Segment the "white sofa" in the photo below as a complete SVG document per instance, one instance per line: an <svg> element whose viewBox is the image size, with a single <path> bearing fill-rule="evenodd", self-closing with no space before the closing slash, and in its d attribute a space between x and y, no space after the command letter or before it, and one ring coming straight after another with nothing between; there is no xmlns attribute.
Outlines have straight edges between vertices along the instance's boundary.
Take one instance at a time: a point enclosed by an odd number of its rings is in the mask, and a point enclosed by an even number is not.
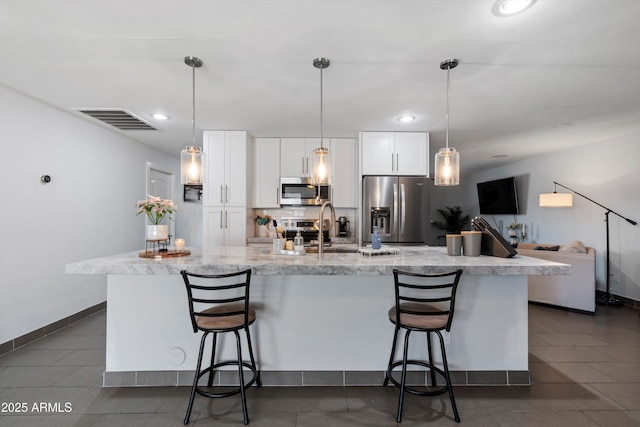
<svg viewBox="0 0 640 427"><path fill-rule="evenodd" d="M591 247L584 247L588 252L580 253L560 251L535 250L534 246L547 247L554 245L535 243L520 243L516 249L519 255L543 259L572 265L572 275L528 276L528 297L529 301L547 304L590 313L595 313L595 249Z"/></svg>

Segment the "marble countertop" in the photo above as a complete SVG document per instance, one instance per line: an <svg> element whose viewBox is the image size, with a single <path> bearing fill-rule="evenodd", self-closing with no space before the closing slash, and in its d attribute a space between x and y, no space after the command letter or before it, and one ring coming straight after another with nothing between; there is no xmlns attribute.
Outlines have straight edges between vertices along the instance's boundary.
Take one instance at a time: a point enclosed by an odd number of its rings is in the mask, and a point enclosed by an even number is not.
<svg viewBox="0 0 640 427"><path fill-rule="evenodd" d="M185 269L193 272L207 274L216 274L233 272L251 268L254 275L355 275L366 276L391 275L394 268L421 273L447 272L461 267L466 275L560 275L571 274L571 265L564 264L518 255L515 258L448 256L444 247L429 247L399 246L399 254L370 256L357 253L335 253L296 255L276 255L271 252L271 247L222 247L204 253L198 248L187 248L192 251L190 256L158 259L148 259L139 257L139 251L71 263L65 265L65 273L72 274L162 275L176 274Z"/></svg>

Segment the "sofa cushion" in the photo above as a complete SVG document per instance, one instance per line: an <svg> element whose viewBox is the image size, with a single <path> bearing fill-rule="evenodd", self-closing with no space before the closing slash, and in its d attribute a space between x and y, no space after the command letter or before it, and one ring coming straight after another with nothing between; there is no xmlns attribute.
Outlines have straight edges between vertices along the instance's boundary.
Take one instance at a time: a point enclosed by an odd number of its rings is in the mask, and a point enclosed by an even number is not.
<svg viewBox="0 0 640 427"><path fill-rule="evenodd" d="M562 246L559 250L559 252L583 253L588 253L586 248L582 242L578 240L574 240L576 241L572 241L567 244Z"/></svg>
<svg viewBox="0 0 640 427"><path fill-rule="evenodd" d="M560 246L555 245L557 246L536 246L532 249L537 250L554 251L558 251L560 247Z"/></svg>

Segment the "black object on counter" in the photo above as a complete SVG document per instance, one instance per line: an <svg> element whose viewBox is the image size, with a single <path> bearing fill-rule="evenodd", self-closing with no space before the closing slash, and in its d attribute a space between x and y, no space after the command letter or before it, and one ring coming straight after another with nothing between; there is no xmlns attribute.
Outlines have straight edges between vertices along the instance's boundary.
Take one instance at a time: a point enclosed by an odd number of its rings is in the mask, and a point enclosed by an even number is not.
<svg viewBox="0 0 640 427"><path fill-rule="evenodd" d="M471 222L472 227L475 231L482 231L481 254L486 255L507 258L515 256L517 252L504 238L501 234L491 227L488 222L481 217L475 217Z"/></svg>

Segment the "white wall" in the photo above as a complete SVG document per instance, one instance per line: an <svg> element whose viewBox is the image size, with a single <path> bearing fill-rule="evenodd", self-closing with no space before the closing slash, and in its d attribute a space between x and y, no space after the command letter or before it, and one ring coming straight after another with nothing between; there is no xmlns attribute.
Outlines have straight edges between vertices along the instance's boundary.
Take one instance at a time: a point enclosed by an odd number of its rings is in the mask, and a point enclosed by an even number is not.
<svg viewBox="0 0 640 427"><path fill-rule="evenodd" d="M515 175L521 211L516 222L526 224L528 234L525 241L558 244L564 244L574 240L580 240L586 245L596 248L596 269L597 289L605 290L606 248L605 210L580 196L574 195L574 206L570 208L539 208L538 203L539 193L550 193L554 191L554 180L635 221L640 223L640 181L639 164L640 154L639 133L621 136L582 147L514 163L467 176L463 181L464 200L473 201L474 205L469 207L473 216L478 215L476 183ZM633 226L614 214L610 214L611 292L640 301L640 225ZM486 218L493 225L501 220L505 226L514 221L511 215L496 215ZM557 192L569 192L559 187Z"/></svg>
<svg viewBox="0 0 640 427"><path fill-rule="evenodd" d="M135 201L145 198L146 164L151 161L156 167L176 174L174 199L180 206L182 195L179 183L179 158L159 151L68 112L56 109L0 84L0 343L3 343L106 300L106 277L64 275L64 265L69 262L136 250L144 248L144 218L135 216ZM187 227L180 228L181 219L188 218L192 210L188 208L184 217L176 216L176 235L185 230L187 240L197 241L189 235L200 233ZM52 182L44 186L39 180L44 173L52 176ZM194 210L201 215L201 206ZM200 215L194 223L201 224Z"/></svg>

